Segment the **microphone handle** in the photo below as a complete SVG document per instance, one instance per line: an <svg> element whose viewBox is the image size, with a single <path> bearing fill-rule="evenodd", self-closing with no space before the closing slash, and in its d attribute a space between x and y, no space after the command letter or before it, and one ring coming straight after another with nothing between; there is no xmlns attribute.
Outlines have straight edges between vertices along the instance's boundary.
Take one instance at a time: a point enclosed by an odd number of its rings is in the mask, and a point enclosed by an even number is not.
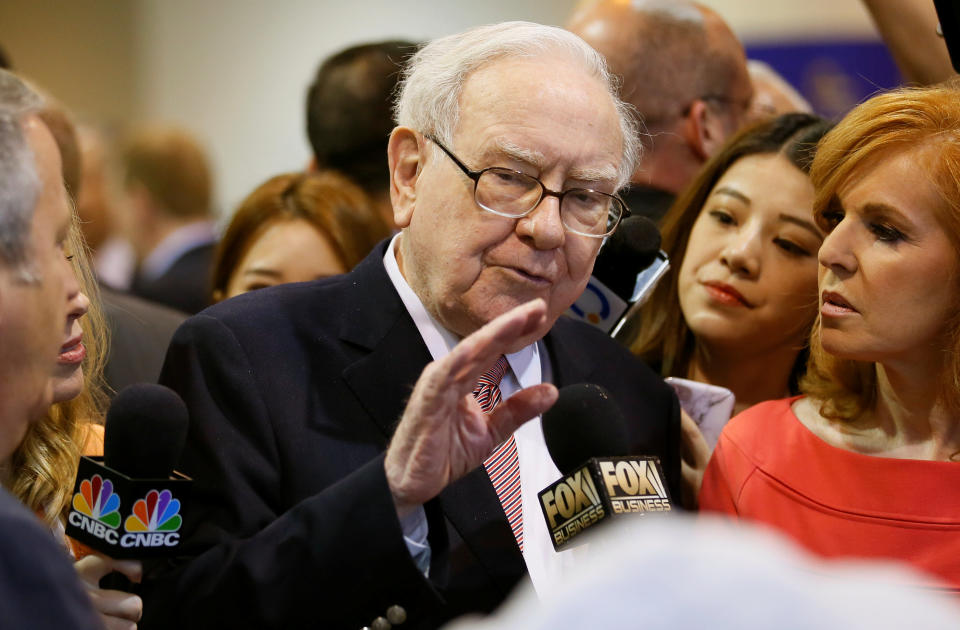
<svg viewBox="0 0 960 630"><path fill-rule="evenodd" d="M640 308L650 297L660 280L670 268L670 263L665 253L662 250L652 264L638 274L635 288L627 309L610 332L610 337L622 342L631 338L630 328L624 328L628 321L636 320L635 315Z"/></svg>

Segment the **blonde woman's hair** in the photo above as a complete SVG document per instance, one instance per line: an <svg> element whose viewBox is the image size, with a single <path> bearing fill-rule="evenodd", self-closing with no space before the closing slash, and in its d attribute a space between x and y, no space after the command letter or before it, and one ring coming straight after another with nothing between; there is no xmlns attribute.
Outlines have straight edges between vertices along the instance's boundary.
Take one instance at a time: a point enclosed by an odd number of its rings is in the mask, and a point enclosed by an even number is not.
<svg viewBox="0 0 960 630"><path fill-rule="evenodd" d="M73 255L73 266L82 291L89 299L90 305L87 313L81 320L84 331L84 342L87 352L83 362L84 384L81 393L71 400L53 404L43 418L30 424L25 437L11 457L9 489L13 495L50 525L65 517L69 509L78 462L84 445L90 434L89 423L102 423L106 400L103 372L107 354L108 333L100 303L99 290L89 263L89 253L75 216L69 237L69 253Z"/></svg>

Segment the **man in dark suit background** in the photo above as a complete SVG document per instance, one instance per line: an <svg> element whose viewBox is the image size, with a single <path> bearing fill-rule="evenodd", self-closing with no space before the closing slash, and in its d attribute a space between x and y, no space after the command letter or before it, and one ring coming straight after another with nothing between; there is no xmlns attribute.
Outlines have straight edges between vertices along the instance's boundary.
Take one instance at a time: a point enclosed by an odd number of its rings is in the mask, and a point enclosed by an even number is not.
<svg viewBox="0 0 960 630"><path fill-rule="evenodd" d="M131 232L129 236L137 257L138 265L130 290L134 295L188 313L198 312L209 304L211 295L210 280L216 237L212 207L212 178L207 157L197 140L183 130L163 127L141 129L129 138L121 152L123 183L131 215Z"/></svg>
<svg viewBox="0 0 960 630"><path fill-rule="evenodd" d="M607 387L628 418L630 451L661 456L672 491L679 483L679 410L673 393L648 369L598 331L560 316L583 290L604 235L612 231L624 210L613 194L628 180L637 159L637 133L597 53L565 30L526 23L509 23L478 28L430 43L413 58L406 72L388 149L394 217L402 231L345 276L253 292L224 302L189 320L175 335L161 378L187 401L192 423L180 469L194 477L198 509L182 532L191 558L150 567L142 627L404 627L435 627L460 613L493 610L526 574L542 590L576 567L576 553L553 552L535 494L560 476L544 445L538 417L556 401L558 386L588 381ZM515 445L521 522L509 521L483 462L500 443ZM491 366L500 366L502 401L487 414L470 393Z"/></svg>

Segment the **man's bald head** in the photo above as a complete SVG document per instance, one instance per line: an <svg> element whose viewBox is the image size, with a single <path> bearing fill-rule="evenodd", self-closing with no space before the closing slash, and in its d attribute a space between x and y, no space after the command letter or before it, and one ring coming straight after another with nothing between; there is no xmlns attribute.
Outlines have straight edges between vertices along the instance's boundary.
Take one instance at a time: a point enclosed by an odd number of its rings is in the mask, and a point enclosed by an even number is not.
<svg viewBox="0 0 960 630"><path fill-rule="evenodd" d="M574 13L567 27L604 55L612 72L622 79L621 98L635 107L650 134L645 141L645 158L632 181L677 193L690 181L704 161L718 149L745 121L752 94L743 47L729 27L717 13L707 7L683 0L599 0Z"/></svg>
<svg viewBox="0 0 960 630"><path fill-rule="evenodd" d="M641 114L647 127L652 130L667 126L695 99L710 95L745 103L751 95L743 47L721 17L712 10L697 4L672 0L602 0L572 15L568 27L605 56L613 72L623 79L623 98L634 105Z"/></svg>

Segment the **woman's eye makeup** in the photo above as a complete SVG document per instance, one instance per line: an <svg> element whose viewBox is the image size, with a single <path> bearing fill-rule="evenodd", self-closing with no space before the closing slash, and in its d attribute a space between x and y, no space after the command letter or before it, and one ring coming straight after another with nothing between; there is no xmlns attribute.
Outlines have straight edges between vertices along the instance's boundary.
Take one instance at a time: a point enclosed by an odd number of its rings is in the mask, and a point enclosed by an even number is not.
<svg viewBox="0 0 960 630"><path fill-rule="evenodd" d="M812 255L810 251L805 247L792 240L780 237L774 239L775 244L788 254L799 257L808 257Z"/></svg>
<svg viewBox="0 0 960 630"><path fill-rule="evenodd" d="M877 237L877 239L884 242L893 243L905 240L905 234L898 229L888 224L880 222L869 222L869 230Z"/></svg>
<svg viewBox="0 0 960 630"><path fill-rule="evenodd" d="M728 211L716 208L708 211L708 216L712 217L715 221L724 225L736 225L736 221L733 215Z"/></svg>

